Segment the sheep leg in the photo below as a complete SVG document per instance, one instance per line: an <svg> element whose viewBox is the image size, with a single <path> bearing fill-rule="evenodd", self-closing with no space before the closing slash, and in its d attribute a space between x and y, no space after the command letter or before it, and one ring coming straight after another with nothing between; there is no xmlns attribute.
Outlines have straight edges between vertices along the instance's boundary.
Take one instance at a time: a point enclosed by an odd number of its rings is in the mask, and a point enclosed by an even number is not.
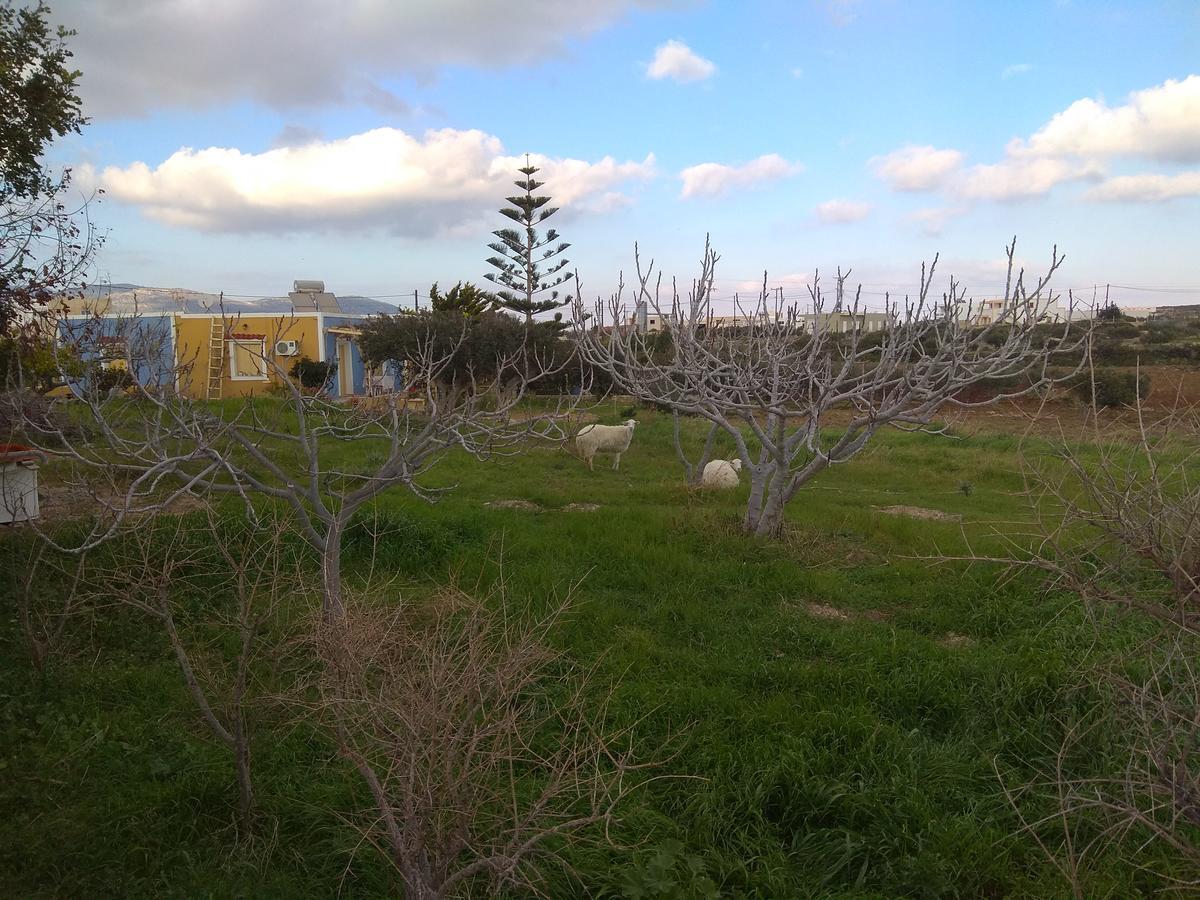
<svg viewBox="0 0 1200 900"><path fill-rule="evenodd" d="M615 471L619 469L619 464L621 453L617 452L615 455L613 470Z"/></svg>
<svg viewBox="0 0 1200 900"><path fill-rule="evenodd" d="M585 460L588 467L589 471L594 471L593 462L594 456L588 456Z"/></svg>

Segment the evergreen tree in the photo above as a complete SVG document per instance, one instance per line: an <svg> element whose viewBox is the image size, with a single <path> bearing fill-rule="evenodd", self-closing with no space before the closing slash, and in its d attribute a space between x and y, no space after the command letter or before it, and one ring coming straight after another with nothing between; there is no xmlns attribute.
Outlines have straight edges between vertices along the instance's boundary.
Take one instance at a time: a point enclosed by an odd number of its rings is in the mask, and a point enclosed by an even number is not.
<svg viewBox="0 0 1200 900"><path fill-rule="evenodd" d="M436 282L430 288L430 296L432 309L442 311L456 311L467 317L476 317L485 312L494 311L499 304L495 297L472 284L459 281L445 294L441 293Z"/></svg>
<svg viewBox="0 0 1200 900"><path fill-rule="evenodd" d="M565 307L572 299L569 293L560 301L557 287L571 281L573 273L564 270L570 261L560 256L571 244L560 241L560 235L551 227L541 236L535 227L556 213L559 208L546 206L552 198L546 196L535 196L533 192L544 184L532 177L540 170L530 164L526 154L526 165L517 171L525 177L514 182L525 194L505 198L513 207L501 208L500 213L515 222L520 228L503 228L492 233L499 240L488 245L497 254L486 261L498 271L486 274L485 278L501 287L496 296L501 306L516 313L524 315L527 323L532 321L533 315Z"/></svg>

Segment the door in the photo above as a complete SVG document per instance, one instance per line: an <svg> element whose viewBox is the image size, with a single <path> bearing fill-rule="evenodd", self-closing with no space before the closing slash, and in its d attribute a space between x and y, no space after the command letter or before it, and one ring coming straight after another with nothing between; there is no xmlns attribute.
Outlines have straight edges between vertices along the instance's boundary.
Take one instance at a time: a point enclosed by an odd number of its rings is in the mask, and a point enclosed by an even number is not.
<svg viewBox="0 0 1200 900"><path fill-rule="evenodd" d="M338 373L339 396L347 396L353 394L353 374L351 358L351 342L344 338L337 338L336 349Z"/></svg>

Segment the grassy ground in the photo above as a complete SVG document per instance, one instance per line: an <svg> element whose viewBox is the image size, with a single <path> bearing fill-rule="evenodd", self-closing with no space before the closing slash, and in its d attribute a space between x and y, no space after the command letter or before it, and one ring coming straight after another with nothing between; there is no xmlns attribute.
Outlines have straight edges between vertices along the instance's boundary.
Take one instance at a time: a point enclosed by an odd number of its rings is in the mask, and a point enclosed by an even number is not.
<svg viewBox="0 0 1200 900"><path fill-rule="evenodd" d="M996 770L1018 784L1051 759L1069 719L1096 699L1076 686L1087 667L1133 638L1120 627L1101 640L1068 598L1043 595L1030 581L1001 582L994 570L928 563L920 555L962 552L965 535L986 551L992 530L1016 531L1022 516L1015 438L985 435L962 441L889 432L853 463L825 474L793 501L786 540L765 543L737 533L746 486L730 495L689 494L670 446L670 420L645 412L619 473L601 464L593 474L564 451L545 449L486 465L452 456L433 474L433 482L458 487L435 507L395 490L378 505L387 532L378 549L378 573L397 577L395 595L419 598L456 569L493 572L498 547L514 593L538 598L582 578L578 603L555 637L573 659L599 668L599 686L619 681L611 713L619 721L642 719L637 731L646 756L674 747L664 771L689 778L658 781L629 800L615 837L630 850L569 849L579 882L552 881L551 895L689 897L695 870L715 880L723 895L763 897L1062 897L1067 889L1003 797ZM0 607L0 878L10 896L238 896L277 897L376 896L394 889L385 866L338 818L363 798L354 778L321 735L269 708L262 711L254 747L263 825L252 840L238 840L231 820L234 795L228 757L202 731L161 635L132 612L104 612L71 639L72 655L36 676L24 656L11 601ZM1131 896L1148 888L1143 875L1114 854L1096 859L1088 875L1088 896ZM8 597L31 545L20 533L2 537ZM962 515L963 524L893 517L873 507L912 504ZM1087 765L1103 771L1113 747L1098 738L1078 750ZM486 501L532 500L542 511L485 507ZM368 560L352 541L346 568L361 572ZM595 511L563 510L568 503L598 503Z"/></svg>

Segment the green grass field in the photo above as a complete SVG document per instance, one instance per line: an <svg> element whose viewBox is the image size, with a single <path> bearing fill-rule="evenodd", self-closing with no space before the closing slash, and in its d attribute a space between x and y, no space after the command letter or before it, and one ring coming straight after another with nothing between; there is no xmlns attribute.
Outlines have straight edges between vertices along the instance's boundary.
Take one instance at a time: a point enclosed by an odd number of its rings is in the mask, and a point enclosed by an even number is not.
<svg viewBox="0 0 1200 900"><path fill-rule="evenodd" d="M628 799L614 837L622 848L568 847L577 880L551 874L550 895L691 897L700 872L729 897L1060 897L1069 889L1005 799L996 771L1018 785L1051 761L1068 724L1097 699L1084 683L1087 669L1137 637L1119 622L1099 634L1069 597L1046 595L1029 579L1002 581L994 568L931 564L920 556L964 551L964 532L980 550L997 549L992 530L1016 532L1025 518L1015 439L1004 435L953 439L887 432L854 462L820 476L791 503L788 535L777 543L745 538L737 530L747 487L723 496L689 493L671 447L669 418L643 411L634 442L617 473L600 461L594 474L564 451L546 448L485 464L452 455L432 473L432 483L458 486L433 507L397 489L376 510L388 531L378 544L377 575L395 576L394 597L418 601L457 570L494 576L498 551L513 592L539 602L579 580L578 601L554 638L573 660L597 669L596 692L617 683L611 714L618 723L635 721L644 757L670 750L660 779ZM258 712L254 748L261 827L251 840L237 839L230 760L199 723L162 635L131 610L101 610L72 628L67 654L37 676L25 656L11 600L4 600L0 630L0 877L6 896L366 897L398 892L386 864L340 820L364 800L355 776L322 735L266 703ZM1088 897L1138 895L1153 884L1117 852L1106 851L1085 872ZM9 598L32 545L27 533L1 534ZM961 513L963 524L893 517L872 508L897 503ZM1080 765L1104 772L1117 741L1097 736L1077 748ZM362 541L349 540L345 562L349 583L368 565ZM484 507L502 498L532 500L542 511ZM570 503L598 503L595 511L563 510ZM1027 816L1049 812L1033 800Z"/></svg>

